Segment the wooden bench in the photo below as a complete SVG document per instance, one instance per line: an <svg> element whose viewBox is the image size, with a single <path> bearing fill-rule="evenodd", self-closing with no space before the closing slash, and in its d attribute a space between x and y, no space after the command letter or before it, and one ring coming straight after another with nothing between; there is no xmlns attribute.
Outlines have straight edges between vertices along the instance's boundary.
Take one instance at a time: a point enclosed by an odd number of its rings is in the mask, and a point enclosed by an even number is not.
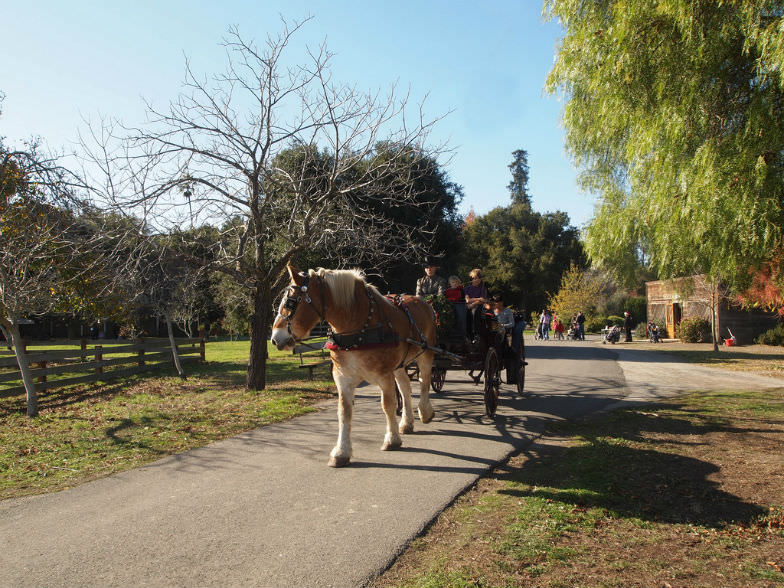
<svg viewBox="0 0 784 588"><path fill-rule="evenodd" d="M306 343L295 346L292 354L299 355L300 363L297 367L308 369L309 375L309 380L313 380L313 373L314 369L331 364L331 360L324 346L326 341L315 343Z"/></svg>

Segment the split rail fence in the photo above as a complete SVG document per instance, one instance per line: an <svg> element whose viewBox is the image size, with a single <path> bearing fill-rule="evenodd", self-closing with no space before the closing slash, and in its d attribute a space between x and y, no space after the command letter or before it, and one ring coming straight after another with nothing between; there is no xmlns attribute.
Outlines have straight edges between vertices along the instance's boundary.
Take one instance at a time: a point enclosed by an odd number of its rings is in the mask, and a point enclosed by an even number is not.
<svg viewBox="0 0 784 588"><path fill-rule="evenodd" d="M26 348L26 359L31 369L37 392L73 385L98 381L106 381L138 374L151 370L174 365L170 342L166 340L142 340L125 344L106 344L89 346L85 340L75 343L72 349L38 350L34 347ZM8 397L26 393L14 351L4 347L0 351L0 397ZM181 362L205 361L205 339L179 339L175 341Z"/></svg>

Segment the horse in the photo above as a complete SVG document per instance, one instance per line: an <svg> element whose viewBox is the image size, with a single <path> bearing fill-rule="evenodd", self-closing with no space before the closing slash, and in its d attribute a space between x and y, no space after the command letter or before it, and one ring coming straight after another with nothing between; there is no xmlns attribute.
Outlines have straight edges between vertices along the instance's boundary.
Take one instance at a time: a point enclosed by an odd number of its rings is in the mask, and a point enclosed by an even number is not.
<svg viewBox="0 0 784 588"><path fill-rule="evenodd" d="M434 413L429 396L429 390L436 338L435 313L427 302L417 296L401 295L391 300L366 281L360 270L331 270L320 268L301 273L295 266L287 265L290 283L281 301L273 326L271 341L279 350L292 350L295 343L302 340L319 321L326 321L332 330L326 345L333 361L332 376L338 391L338 440L330 454L329 467L340 467L349 465L352 455L350 435L355 388L364 380L380 387L382 407L386 418L386 431L381 451L399 449L403 444L400 436L414 431L410 385L405 366L413 361L418 364L420 387L418 410L420 420L424 425L432 420ZM398 427L396 421L397 396L395 381L403 397L402 416Z"/></svg>

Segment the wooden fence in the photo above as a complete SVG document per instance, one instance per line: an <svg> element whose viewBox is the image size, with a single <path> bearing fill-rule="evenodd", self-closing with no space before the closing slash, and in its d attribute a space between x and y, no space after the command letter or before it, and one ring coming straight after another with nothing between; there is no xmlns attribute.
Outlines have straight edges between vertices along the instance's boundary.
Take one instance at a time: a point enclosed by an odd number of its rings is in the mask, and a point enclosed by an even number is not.
<svg viewBox="0 0 784 588"><path fill-rule="evenodd" d="M75 344L72 349L41 350L31 347L26 350L26 357L38 392L66 386L97 381L105 381L137 374L154 369L173 365L172 351L168 339L162 340L142 340L125 344L108 344L88 346L85 340ZM6 397L25 393L14 351L3 347L0 351L0 397ZM201 339L180 339L175 341L182 362L205 360L205 340Z"/></svg>

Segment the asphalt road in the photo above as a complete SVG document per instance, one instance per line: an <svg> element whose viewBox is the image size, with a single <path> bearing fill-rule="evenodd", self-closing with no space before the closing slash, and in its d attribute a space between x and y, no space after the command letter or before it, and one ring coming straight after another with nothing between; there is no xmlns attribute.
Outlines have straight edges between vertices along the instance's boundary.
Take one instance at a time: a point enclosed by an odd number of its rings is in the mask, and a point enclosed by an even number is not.
<svg viewBox="0 0 784 588"><path fill-rule="evenodd" d="M353 431L354 457L351 466L336 470L325 465L337 434L335 403L331 401L322 411L260 429L140 468L58 493L0 502L0 586L362 586L374 578L460 493L511 453L529 447L551 420L571 418L695 389L780 387L784 381L676 363L658 354L587 342L528 342L527 398L513 397L513 386L504 385L496 419L485 418L482 391L460 372L450 372L442 394L432 397L437 416L429 425L415 424L415 434L405 436L401 451L380 452L384 429L382 412L374 388L361 389L356 402Z"/></svg>

